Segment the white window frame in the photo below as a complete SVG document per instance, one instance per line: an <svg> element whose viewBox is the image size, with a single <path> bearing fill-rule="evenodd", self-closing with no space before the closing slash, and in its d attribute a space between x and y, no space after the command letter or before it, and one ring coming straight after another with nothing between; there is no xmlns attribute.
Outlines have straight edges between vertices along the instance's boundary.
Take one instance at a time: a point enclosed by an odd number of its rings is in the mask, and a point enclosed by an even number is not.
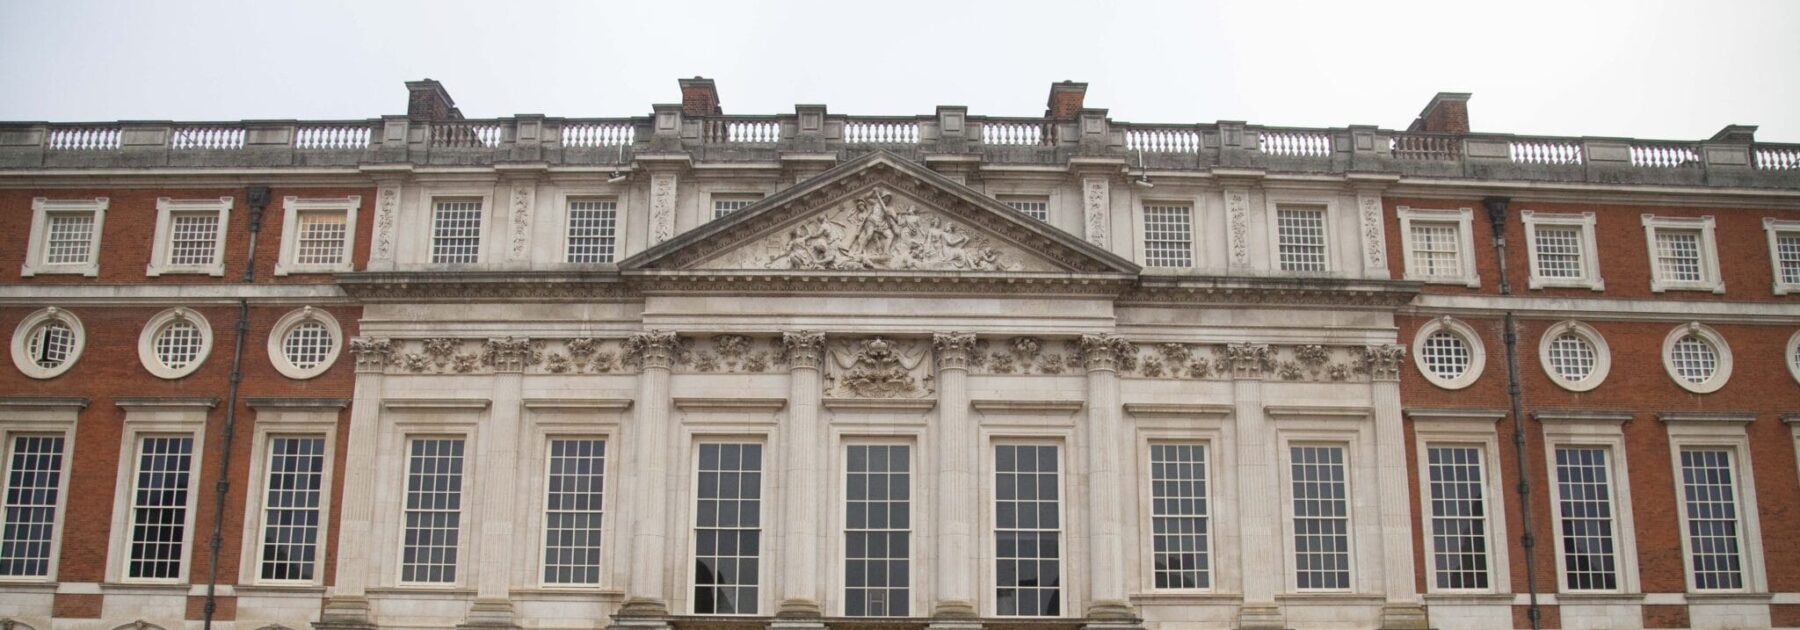
<svg viewBox="0 0 1800 630"><path fill-rule="evenodd" d="M771 464L779 461L778 445L767 434L757 433L730 434L708 433L690 434L687 457L688 481L686 497L685 544L681 557L686 567L682 584L686 587L680 596L684 601L686 614L702 617L726 618L771 616L770 603L776 596L770 577L776 574L776 567L771 567L771 543L779 539L779 532L771 536L780 501L770 494L776 483L772 477L786 474L777 467L771 474ZM761 486L759 492L759 544L756 613L702 613L695 611L694 591L697 585L698 502L701 498L699 494L700 453L702 444L757 444L762 450Z"/></svg>
<svg viewBox="0 0 1800 630"><path fill-rule="evenodd" d="M1276 481L1279 485L1283 584L1286 593L1336 595L1358 592L1380 582L1383 559L1379 556L1380 540L1380 521L1359 511L1357 506L1365 501L1364 493L1375 491L1379 486L1373 412L1367 407L1269 406L1262 410L1275 427L1278 452ZM1297 589L1298 570L1293 545L1295 535L1292 487L1291 446L1341 445L1346 451L1346 494L1349 510L1349 564L1351 583L1349 589Z"/></svg>
<svg viewBox="0 0 1800 630"><path fill-rule="evenodd" d="M1421 325L1414 338L1411 352L1415 367L1426 380L1439 388L1451 390L1463 389L1473 384L1481 375L1485 366L1485 348L1481 337L1476 330L1464 322L1448 316L1443 316L1428 321ZM1470 354L1469 366L1462 375L1452 378L1444 378L1429 369L1423 350L1427 339L1439 331L1446 331L1461 337L1469 348Z"/></svg>
<svg viewBox="0 0 1800 630"><path fill-rule="evenodd" d="M1405 267L1403 278L1433 284L1448 284L1479 288L1481 284L1475 260L1473 238L1473 210L1469 208L1447 209L1418 209L1402 205L1397 208ZM1412 228L1413 221L1437 224L1451 224L1455 226L1459 261L1462 274L1455 276L1425 275L1416 272Z"/></svg>
<svg viewBox="0 0 1800 630"><path fill-rule="evenodd" d="M283 200L283 230L278 260L274 272L277 277L300 273L328 273L354 271L353 256L355 249L358 211L361 205L361 198L358 194L340 198L304 198L296 196L286 196ZM303 264L298 262L299 246L299 218L302 213L341 211L345 218L345 231L340 263L334 264Z"/></svg>
<svg viewBox="0 0 1800 630"><path fill-rule="evenodd" d="M54 200L37 196L32 201L33 212L26 255L21 271L23 277L54 274L74 274L93 277L98 275L105 215L110 203L109 197L98 197L91 199ZM88 260L84 263L49 263L46 259L48 253L49 219L52 214L89 213L93 214L93 231L90 239Z"/></svg>
<svg viewBox="0 0 1800 630"><path fill-rule="evenodd" d="M116 404L125 410L124 429L120 447L113 513L107 568L108 581L118 583L149 584L188 584L192 575L196 536L195 528L202 477L205 471L206 420L217 399L149 399L121 399ZM129 578L128 565L130 561L134 512L132 508L141 441L144 437L192 437L193 444L180 575L176 578Z"/></svg>
<svg viewBox="0 0 1800 630"><path fill-rule="evenodd" d="M560 237L560 247L556 253L555 263L578 266L601 265L614 265L626 257L624 247L626 240L625 222L627 214L624 196L610 193L564 190L558 194L559 222L557 227ZM611 260L604 262L573 262L569 261L570 232L572 220L571 204L579 202L610 202L614 205L613 230L613 251Z"/></svg>
<svg viewBox="0 0 1800 630"><path fill-rule="evenodd" d="M14 330L11 346L11 355L16 368L28 377L36 379L50 379L61 375L73 367L82 356L87 338L82 322L70 311L54 307L48 307L34 312L22 319ZM41 326L52 320L59 321L68 326L73 336L73 342L67 360L61 365L50 368L41 367L31 358L29 345L34 332Z"/></svg>
<svg viewBox="0 0 1800 630"><path fill-rule="evenodd" d="M1239 540L1238 484L1220 480L1219 471L1236 470L1237 462L1230 407L1215 405L1126 404L1125 410L1135 421L1137 437L1130 465L1139 481L1135 499L1141 509L1124 506L1136 514L1139 531L1144 533L1137 543L1138 566L1137 571L1141 591L1165 598L1242 592L1242 571L1219 569L1242 566L1240 545L1220 542ZM1159 444L1199 444L1207 447L1209 494L1209 565L1210 587L1205 589L1156 589L1154 575L1153 496L1149 469L1150 446Z"/></svg>
<svg viewBox="0 0 1800 630"><path fill-rule="evenodd" d="M1138 204L1137 226L1140 264L1147 270L1185 270L1199 267L1199 207L1194 199L1186 198L1163 197L1143 199ZM1147 214L1148 208L1153 206L1168 207L1184 207L1188 209L1187 265L1153 265L1149 259L1148 220Z"/></svg>
<svg viewBox="0 0 1800 630"><path fill-rule="evenodd" d="M982 563L979 598L982 602L983 617L1029 620L1061 619L1078 616L1082 608L1074 596L1081 584L1073 574L1078 573L1071 565L1071 544L1075 542L1070 520L1075 499L1069 495L1076 454L1071 452L1071 440L1065 437L1035 433L992 432L982 437L982 479L978 484L982 489L979 527L983 546L975 552ZM1059 611L1055 616L1021 615L1002 616L998 613L997 532L997 461L995 451L997 446L1049 446L1056 449L1058 459L1059 575L1058 585Z"/></svg>
<svg viewBox="0 0 1800 630"><path fill-rule="evenodd" d="M15 438L21 436L59 436L63 438L63 454L47 570L45 576L0 576L0 584L37 583L53 583L58 581L60 556L64 525L68 517L68 497L76 444L78 417L87 404L84 399L38 399L29 397L13 398L0 397L0 459L0 476L10 472ZM10 487L9 476L0 478L0 498ZM0 511L0 526L5 526L5 513Z"/></svg>
<svg viewBox="0 0 1800 630"><path fill-rule="evenodd" d="M1412 419L1415 434L1414 445L1418 464L1415 469L1420 490L1419 502L1427 594L1511 593L1509 549L1510 544L1506 529L1506 484L1501 473L1497 424L1505 415L1504 411L1491 410L1436 409L1410 409L1405 412ZM1434 523L1432 516L1428 465L1429 449L1434 446L1475 448L1480 452L1483 462L1489 576L1487 589L1446 589L1437 586L1437 572L1433 556Z"/></svg>
<svg viewBox="0 0 1800 630"><path fill-rule="evenodd" d="M921 577L920 569L925 565L920 552L931 548L930 539L920 534L925 528L922 521L929 513L922 504L931 502L934 495L925 492L923 501L919 491L926 476L921 467L924 461L915 434L850 434L838 436L833 457L836 463L828 468L834 478L830 503L833 507L827 522L835 539L836 553L830 565L830 592L835 594L837 614L852 619L884 619L897 617L893 615L867 615L852 617L847 614L848 586L842 581L849 559L848 496L848 451L853 446L900 446L907 448L908 464L908 505L909 519L907 532L909 541L908 572L912 579L906 584L908 617L922 617L920 606L929 598L923 596L929 582Z"/></svg>
<svg viewBox="0 0 1800 630"><path fill-rule="evenodd" d="M1800 331L1796 331L1790 338L1785 346L1784 363L1787 367L1792 377L1798 382L1800 382Z"/></svg>
<svg viewBox="0 0 1800 630"><path fill-rule="evenodd" d="M493 236L496 211L493 200L493 189L486 187L449 187L425 190L421 196L425 203L420 210L422 229L416 230L417 263L433 269L465 269L469 266L492 262ZM481 224L478 233L478 242L475 262L466 263L438 263L432 261L432 248L435 241L436 215L437 206L440 201L454 201L459 200L479 200Z"/></svg>
<svg viewBox="0 0 1800 630"><path fill-rule="evenodd" d="M1678 326L1671 330L1665 338L1661 348L1660 356L1666 373L1672 381L1683 389L1696 394L1708 394L1719 390L1729 381L1733 370L1733 357L1729 344L1723 336L1711 327L1696 321ZM1712 377L1699 383L1692 382L1680 376L1673 361L1673 351L1677 342L1689 334L1693 334L1712 345L1718 356L1718 366Z"/></svg>
<svg viewBox="0 0 1800 630"><path fill-rule="evenodd" d="M1322 437L1284 436L1279 445L1279 471L1283 537L1280 545L1285 549L1283 561L1286 591L1290 593L1354 593L1363 582L1359 577L1357 513L1356 452L1356 444L1342 436ZM1298 585L1299 567L1295 542L1297 534L1293 484L1292 461L1292 448L1338 448L1344 453L1343 471L1345 491L1346 525L1346 555L1349 586L1340 589L1302 588Z"/></svg>
<svg viewBox="0 0 1800 630"><path fill-rule="evenodd" d="M719 191L708 193L707 217L706 222L715 221L737 213L761 201L767 197L767 193L752 191ZM719 202L749 202L743 206L730 211L722 215L718 213L718 206Z"/></svg>
<svg viewBox="0 0 1800 630"><path fill-rule="evenodd" d="M1750 444L1746 426L1756 418L1754 414L1699 412L1666 412L1658 414L1668 433L1673 478L1672 485L1677 511L1686 589L1688 593L1768 593L1767 577L1757 504ZM1682 477L1681 454L1686 449L1724 450L1728 452L1731 459L1738 523L1739 550L1743 589L1696 589L1690 537L1688 533L1688 511Z"/></svg>
<svg viewBox="0 0 1800 630"><path fill-rule="evenodd" d="M627 455L619 439L619 428L630 405L629 400L577 399L527 399L525 405L532 429L530 450L521 451L520 458L525 470L546 471L530 478L524 486L529 493L522 502L521 518L515 519L516 531L531 532L526 536L520 536L516 552L529 560L525 563L532 576L530 583L547 590L589 592L605 589L619 583L629 554L618 551L630 548L630 534L619 526L620 518L630 519L630 505L627 501L621 463ZM544 581L547 488L550 442L561 439L605 440L607 450L604 473L601 561L601 575L598 584L571 584Z"/></svg>
<svg viewBox="0 0 1800 630"><path fill-rule="evenodd" d="M183 307L176 307L161 312L151 318L141 331L138 342L138 352L141 364L152 374L163 379L177 379L190 375L204 365L214 345L214 335L209 321L199 312ZM180 368L171 368L164 365L157 355L155 347L156 338L163 327L178 319L184 319L194 324L200 332L201 346L194 361L188 365Z"/></svg>
<svg viewBox="0 0 1800 630"><path fill-rule="evenodd" d="M1336 200L1325 198L1283 197L1275 195L1267 195L1266 210L1268 268L1272 273L1305 276L1324 276L1340 272L1342 267L1336 259L1338 247L1336 235L1338 213ZM1290 271L1282 268L1280 253L1280 237L1279 212L1284 206L1293 209L1318 209L1322 216L1322 234L1324 242L1324 270Z"/></svg>
<svg viewBox="0 0 1800 630"><path fill-rule="evenodd" d="M482 504L486 486L478 450L473 456L467 445L480 443L482 422L489 416L489 398L437 398L389 399L380 404L383 420L377 446L379 460L397 464L379 467L370 482L375 488L375 502L369 539L391 545L386 552L376 551L371 554L371 573L382 586L422 592L454 590L470 584L471 553L479 551L479 541L470 540L478 530L469 517ZM465 440L463 519L459 529L457 578L455 584L401 582L405 534L404 520L411 440L416 439L455 438Z"/></svg>
<svg viewBox="0 0 1800 630"><path fill-rule="evenodd" d="M324 309L307 306L286 314L274 324L267 340L267 352L271 363L276 370L290 379L303 380L314 378L327 372L342 354L347 341L340 325L333 315ZM295 327L307 322L316 322L324 326L333 341L332 351L321 363L309 368L302 368L291 363L285 353L285 339Z"/></svg>
<svg viewBox="0 0 1800 630"><path fill-rule="evenodd" d="M147 275L153 277L169 274L200 274L222 277L224 273L224 254L229 232L229 220L233 203L233 197L224 196L216 199L196 199L192 200L161 197L157 199L157 219L150 262L146 271ZM198 213L216 212L218 216L218 229L211 263L200 265L176 265L171 263L172 246L173 215L179 213Z"/></svg>
<svg viewBox="0 0 1800 630"><path fill-rule="evenodd" d="M1765 231L1772 272L1772 294L1777 295L1787 295L1791 293L1800 293L1800 283L1784 283L1778 249L1778 239L1783 234L1800 236L1800 220L1783 220L1765 217L1762 222Z"/></svg>
<svg viewBox="0 0 1800 630"><path fill-rule="evenodd" d="M397 586L409 589L432 590L454 590L470 582L470 567L479 561L479 557L471 561L470 554L474 547L470 539L480 533L479 524L480 506L479 484L475 482L481 453L475 432L451 427L435 427L431 430L422 430L406 427L397 435L399 452L397 460L400 464L394 506L395 547L393 551L393 578ZM457 532L455 579L449 582L405 581L404 576L406 503L411 471L411 445L418 440L449 440L462 439L464 444L462 474L463 478Z"/></svg>
<svg viewBox="0 0 1800 630"><path fill-rule="evenodd" d="M1523 210L1520 214L1524 229L1529 271L1529 289L1554 288L1584 288L1596 291L1604 291L1604 282L1600 273L1595 232L1596 228L1596 214L1591 212L1557 214ZM1537 226L1568 227L1578 228L1581 234L1578 241L1581 247L1581 266L1583 274L1580 278L1553 278L1540 275L1537 242Z"/></svg>
<svg viewBox="0 0 1800 630"><path fill-rule="evenodd" d="M1610 349L1604 337L1598 330L1587 324L1573 320L1567 320L1552 325L1543 332L1538 346L1540 365L1549 379L1563 389L1575 392L1591 391L1603 383L1610 372L1611 362ZM1595 347L1596 354L1594 368L1587 378L1576 381L1568 380L1557 372L1551 362L1550 352L1553 341L1565 333L1572 333L1582 337Z"/></svg>
<svg viewBox="0 0 1800 630"><path fill-rule="evenodd" d="M336 466L337 427L340 410L347 406L347 401L318 399L250 399L249 404L256 414L250 468L251 492L246 495L242 544L239 584L298 585L323 586L326 561L336 550L330 548L332 515L332 491ZM322 486L318 532L318 551L311 580L268 580L260 578L266 514L264 510L268 488L268 457L273 440L278 437L295 438L324 438Z"/></svg>
<svg viewBox="0 0 1800 630"><path fill-rule="evenodd" d="M996 194L995 199L1021 215L1046 224L1050 223L1050 219L1052 211L1052 196L1046 193L1032 194L1020 193ZM1044 216L1040 218L1032 215L1015 207L1013 203L1044 203Z"/></svg>
<svg viewBox="0 0 1800 630"><path fill-rule="evenodd" d="M1628 413L1604 412L1553 412L1540 411L1533 414L1543 427L1546 471L1552 529L1548 538L1554 550L1556 594L1627 594L1640 592L1635 523L1625 442L1622 427L1632 416ZM1617 590L1568 590L1562 535L1562 517L1558 508L1561 498L1555 454L1556 449L1564 446L1582 448L1604 448L1608 453L1617 573Z"/></svg>
<svg viewBox="0 0 1800 630"><path fill-rule="evenodd" d="M1691 217L1660 217L1647 213L1641 215L1646 240L1652 292L1659 293L1674 290L1708 291L1720 294L1725 293L1725 285L1720 273L1715 231L1716 222L1713 216ZM1680 281L1662 277L1661 267L1658 263L1657 232L1663 229L1698 232L1699 262L1701 281Z"/></svg>

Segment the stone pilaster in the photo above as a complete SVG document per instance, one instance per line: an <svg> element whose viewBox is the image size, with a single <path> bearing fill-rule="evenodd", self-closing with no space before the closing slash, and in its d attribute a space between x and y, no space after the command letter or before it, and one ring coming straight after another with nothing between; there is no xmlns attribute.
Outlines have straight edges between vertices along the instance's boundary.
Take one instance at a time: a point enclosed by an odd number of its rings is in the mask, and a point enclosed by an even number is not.
<svg viewBox="0 0 1800 630"><path fill-rule="evenodd" d="M1427 627L1427 619L1413 580L1413 537L1410 497L1406 492L1380 492L1379 516L1383 534L1380 540L1383 562L1385 604L1382 609L1381 628L1388 630L1422 630ZM1405 356L1404 345L1371 346L1364 354L1370 358L1370 367L1379 488L1406 488L1408 481L1405 440L1399 387L1399 372Z"/></svg>
<svg viewBox="0 0 1800 630"><path fill-rule="evenodd" d="M1110 335L1083 335L1078 342L1086 372L1087 388L1086 448L1087 514L1088 599L1085 614L1088 628L1137 628L1141 626L1127 598L1123 541L1123 496L1132 491L1121 472L1121 442L1129 439L1123 419L1117 371L1119 365L1136 353L1136 348L1125 339Z"/></svg>
<svg viewBox="0 0 1800 630"><path fill-rule="evenodd" d="M477 530L480 542L479 565L474 572L477 596L460 628L509 628L517 626L509 593L514 557L514 515L528 504L515 492L493 490L518 488L519 447L522 418L522 375L534 352L530 339L508 337L488 339L484 345L480 359L495 370L492 383L490 414L483 426L480 439L475 446L485 491L481 495Z"/></svg>
<svg viewBox="0 0 1800 630"><path fill-rule="evenodd" d="M631 546L630 578L626 598L615 619L617 626L667 625L658 619L668 615L671 596L664 568L668 563L670 524L667 501L670 494L670 412L672 404L669 386L672 363L679 344L679 336L669 331L649 331L631 335L624 344L625 361L639 368L639 387L631 433L635 435L632 454L635 470L630 534Z"/></svg>
<svg viewBox="0 0 1800 630"><path fill-rule="evenodd" d="M394 360L395 348L389 339L358 337L350 340L350 349L355 358L356 381L345 458L343 495L338 536L336 583L331 597L314 626L322 630L356 630L374 627L366 594L373 571L372 554L383 552L372 541L375 467L385 370Z"/></svg>
<svg viewBox="0 0 1800 630"><path fill-rule="evenodd" d="M819 527L825 519L823 486L825 475L822 460L828 447L820 420L821 379L820 372L824 351L824 334L801 330L782 334L782 349L790 374L788 413L781 427L782 450L781 467L786 495L783 500L783 542L778 585L780 598L777 626L783 628L823 628L820 551L824 544Z"/></svg>
<svg viewBox="0 0 1800 630"><path fill-rule="evenodd" d="M938 371L939 400L934 428L940 476L936 495L935 552L932 565L935 572L931 627L935 629L981 628L977 618L979 561L976 547L979 507L977 471L981 450L978 433L968 414L967 368L977 339L973 333L940 333L932 337Z"/></svg>
<svg viewBox="0 0 1800 630"><path fill-rule="evenodd" d="M1285 628L1284 616L1274 597L1281 590L1284 573L1282 553L1286 546L1277 538L1281 529L1279 503L1263 498L1280 496L1276 464L1279 460L1275 435L1264 419L1262 382L1273 365L1272 350L1266 345L1234 344L1225 348L1233 380L1233 392L1237 455L1236 475L1238 484L1243 596L1236 627L1245 630L1267 630Z"/></svg>
<svg viewBox="0 0 1800 630"><path fill-rule="evenodd" d="M1357 210L1359 221L1359 242L1362 250L1363 272L1365 277L1374 278L1387 278L1390 274L1388 269L1384 212L1380 190L1372 189L1356 190Z"/></svg>

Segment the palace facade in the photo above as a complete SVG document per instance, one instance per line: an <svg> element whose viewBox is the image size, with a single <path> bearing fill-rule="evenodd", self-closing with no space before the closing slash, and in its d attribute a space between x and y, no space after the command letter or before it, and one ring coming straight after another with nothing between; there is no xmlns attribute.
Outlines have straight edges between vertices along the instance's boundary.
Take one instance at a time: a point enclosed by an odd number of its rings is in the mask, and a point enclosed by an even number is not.
<svg viewBox="0 0 1800 630"><path fill-rule="evenodd" d="M849 117L812 104L771 116L725 115L712 80L681 80L681 101L634 118L465 118L437 81L410 82L406 114L351 121L0 123L0 274L0 329L11 331L11 369L0 370L4 505L0 507L0 628L37 630L484 628L1247 628L1800 628L1800 546L1800 400L1800 146L1764 143L1736 124L1701 142L1474 133L1463 94L1438 94L1407 129L1125 124L1084 103L1085 83L1054 83L1042 117L993 118L948 105L924 116Z"/></svg>

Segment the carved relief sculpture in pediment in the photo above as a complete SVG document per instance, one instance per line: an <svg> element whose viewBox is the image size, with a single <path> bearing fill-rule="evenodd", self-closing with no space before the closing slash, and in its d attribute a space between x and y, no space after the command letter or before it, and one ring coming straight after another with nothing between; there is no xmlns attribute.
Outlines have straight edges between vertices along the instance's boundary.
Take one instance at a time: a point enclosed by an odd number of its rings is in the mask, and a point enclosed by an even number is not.
<svg viewBox="0 0 1800 630"><path fill-rule="evenodd" d="M1018 271L1029 257L976 231L944 212L916 205L879 186L866 193L803 221L785 231L761 239L707 267L751 269L830 270L846 271L870 270Z"/></svg>
<svg viewBox="0 0 1800 630"><path fill-rule="evenodd" d="M934 393L933 379L925 360L931 349L925 342L876 337L852 342L833 342L828 345L831 362L826 380L827 395L842 397L875 398L915 398L928 396Z"/></svg>

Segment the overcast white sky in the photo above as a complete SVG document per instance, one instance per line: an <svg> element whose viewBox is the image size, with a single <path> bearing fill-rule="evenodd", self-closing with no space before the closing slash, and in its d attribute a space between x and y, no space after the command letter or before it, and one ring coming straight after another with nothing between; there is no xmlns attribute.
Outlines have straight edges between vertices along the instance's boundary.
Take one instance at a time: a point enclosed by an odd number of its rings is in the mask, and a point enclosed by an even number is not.
<svg viewBox="0 0 1800 630"><path fill-rule="evenodd" d="M1472 92L1471 117L1475 131L1702 140L1729 123L1760 124L1759 140L1800 142L1800 1L1663 1L1329 2L1202 3L905 1L885 2L418 2L341 0L333 2L0 0L0 120L186 120L364 118L405 112L405 79L440 79L469 118L534 113L573 117L645 115L655 102L679 102L675 78L700 74L717 80L726 113L792 113L794 103L826 103L834 113L927 114L940 104L967 105L975 115L1041 115L1049 83L1065 79L1089 82L1088 106L1109 108L1113 119L1136 122L1246 121L1291 126L1370 124L1403 129L1436 91Z"/></svg>

